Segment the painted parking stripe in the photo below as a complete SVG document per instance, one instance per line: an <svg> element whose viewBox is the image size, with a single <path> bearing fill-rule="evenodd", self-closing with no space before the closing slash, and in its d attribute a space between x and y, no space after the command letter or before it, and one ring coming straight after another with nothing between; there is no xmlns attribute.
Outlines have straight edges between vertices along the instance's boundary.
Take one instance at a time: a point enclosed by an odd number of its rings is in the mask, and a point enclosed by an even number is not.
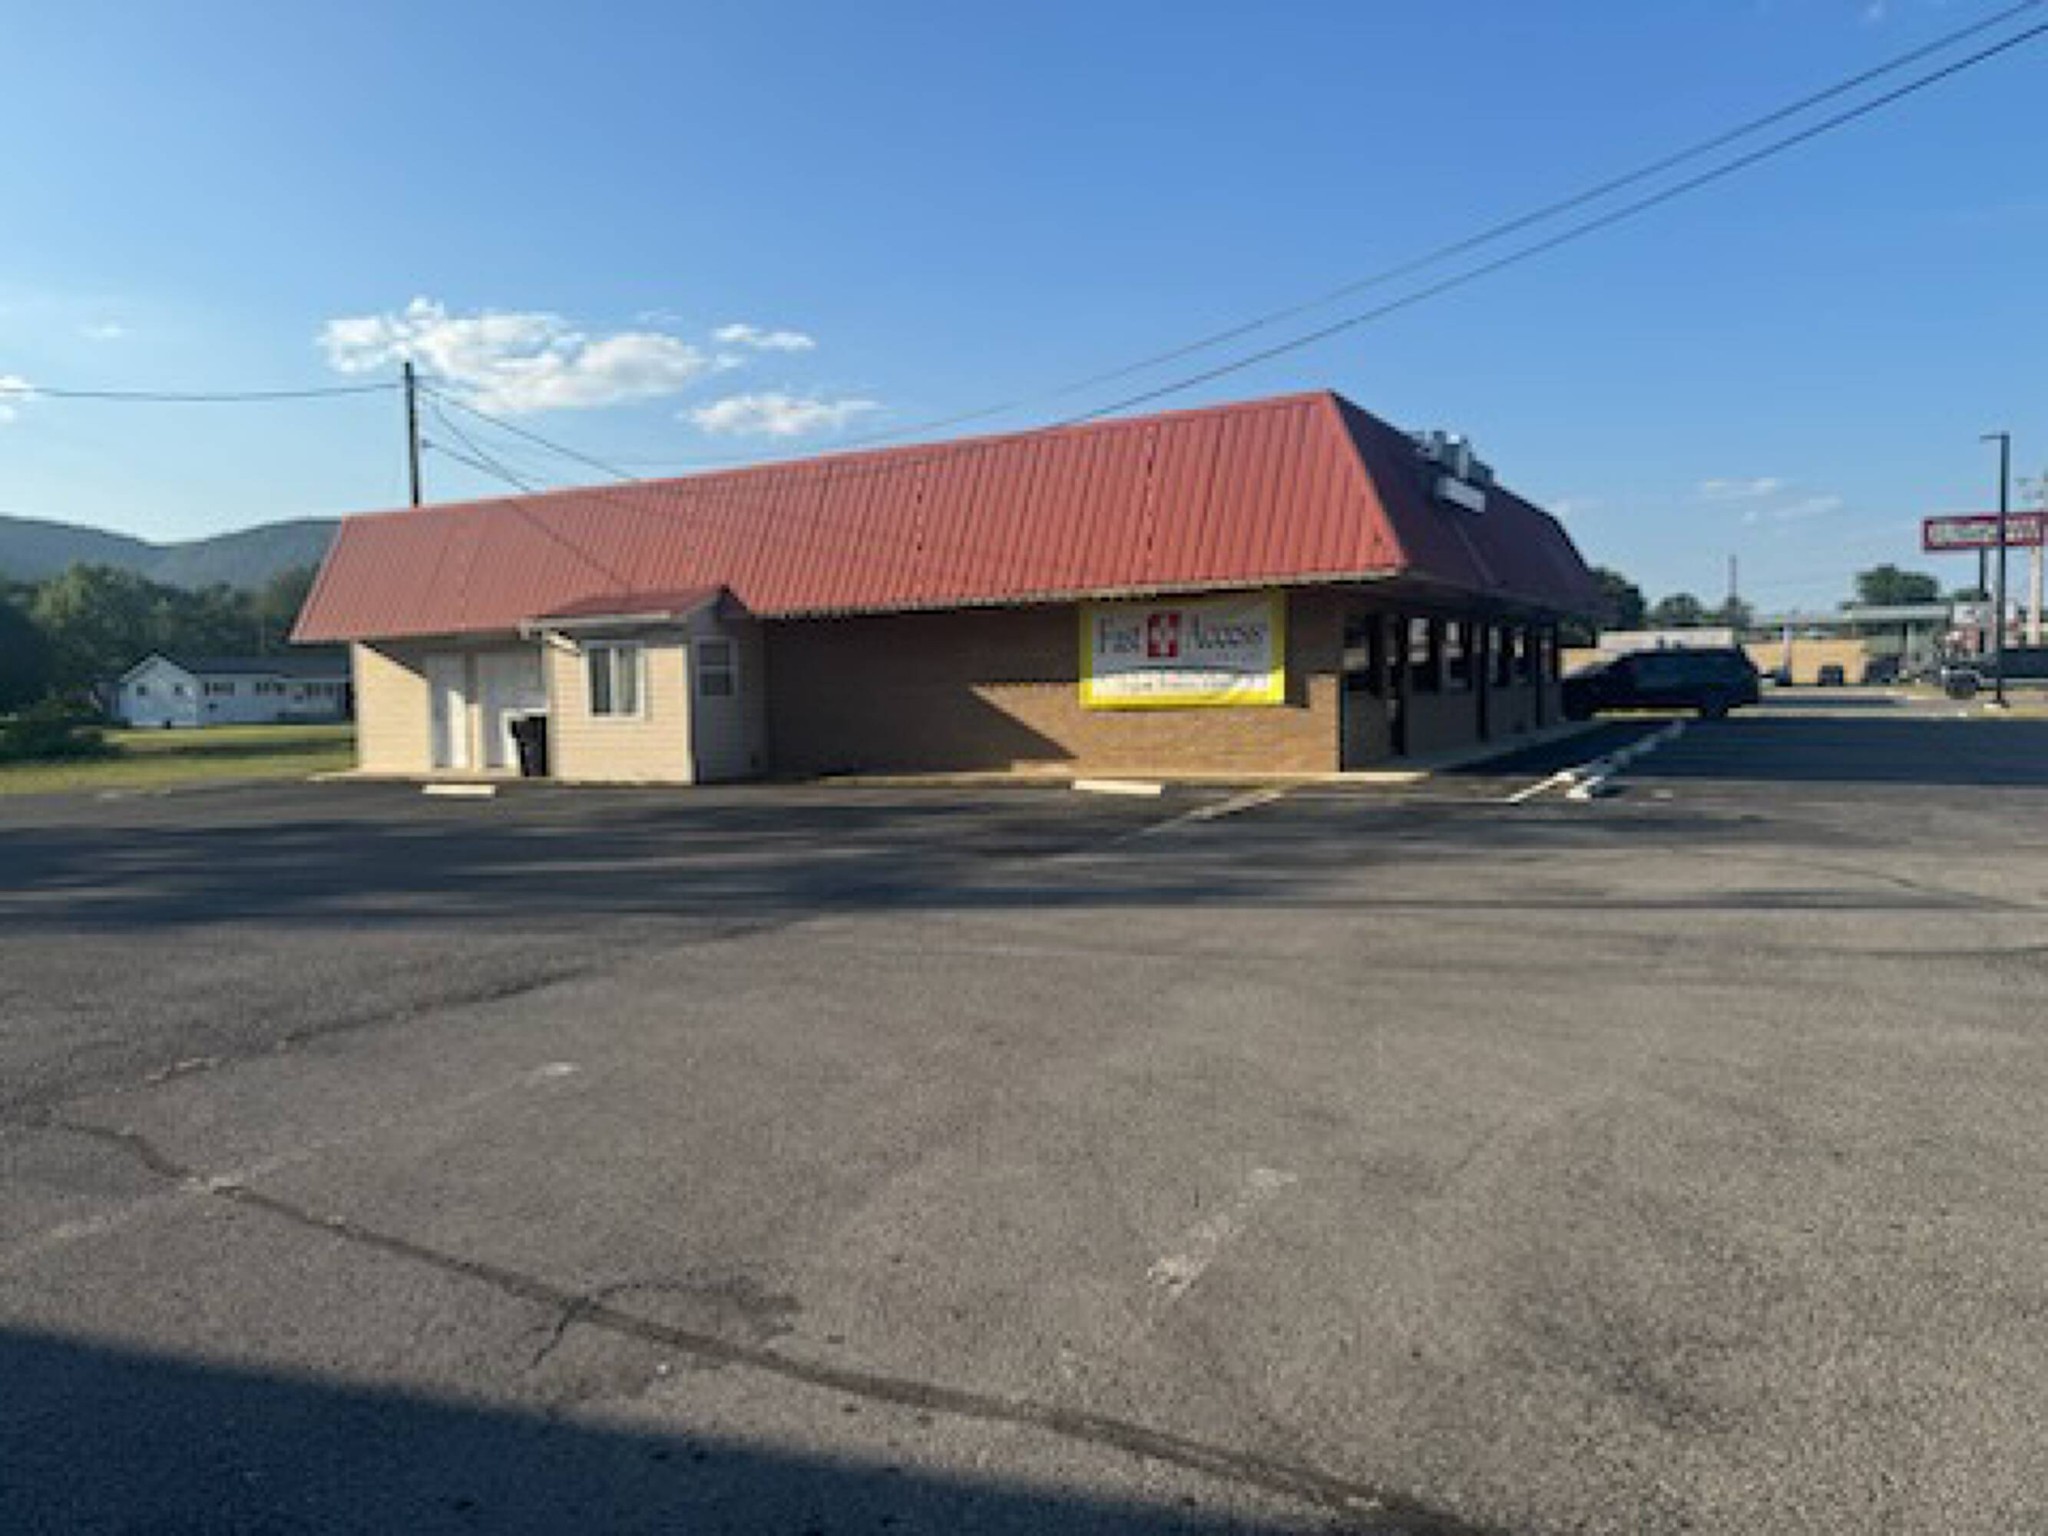
<svg viewBox="0 0 2048 1536"><path fill-rule="evenodd" d="M1254 1169L1228 1205L1188 1230L1175 1251L1160 1258L1150 1268L1146 1278L1163 1302L1171 1304L1186 1295L1224 1250L1245 1229L1256 1209L1299 1180L1295 1173L1262 1167Z"/></svg>

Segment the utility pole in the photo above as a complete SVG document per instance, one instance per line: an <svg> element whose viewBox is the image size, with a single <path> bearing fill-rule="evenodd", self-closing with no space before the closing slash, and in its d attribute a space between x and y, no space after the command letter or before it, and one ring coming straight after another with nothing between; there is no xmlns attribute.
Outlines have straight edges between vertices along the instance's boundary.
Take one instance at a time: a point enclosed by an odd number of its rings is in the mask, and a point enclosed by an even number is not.
<svg viewBox="0 0 2048 1536"><path fill-rule="evenodd" d="M1993 663L1995 704L2000 708L2006 707L2005 674L2005 622L2007 595L2007 551L2010 486L2010 459L2011 435L2008 430L1983 435L1980 441L1997 441L2000 446L2000 459L1996 548L1995 587L1993 598Z"/></svg>
<svg viewBox="0 0 2048 1536"><path fill-rule="evenodd" d="M401 364L405 405L411 506L417 507L422 504L421 466L421 446L418 421L416 376L413 362L408 358Z"/></svg>
<svg viewBox="0 0 2048 1536"><path fill-rule="evenodd" d="M2034 498L2038 505L2037 540L2030 549L2030 567L2027 639L2028 646L2038 648L2043 644L2043 622L2044 584L2044 567L2048 567L2048 472L2031 482Z"/></svg>

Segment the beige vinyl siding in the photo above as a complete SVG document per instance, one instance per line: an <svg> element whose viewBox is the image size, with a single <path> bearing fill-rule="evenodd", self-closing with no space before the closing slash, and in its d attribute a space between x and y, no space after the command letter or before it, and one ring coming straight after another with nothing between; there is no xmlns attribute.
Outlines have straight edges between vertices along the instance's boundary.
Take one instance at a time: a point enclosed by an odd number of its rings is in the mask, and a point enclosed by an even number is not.
<svg viewBox="0 0 2048 1536"><path fill-rule="evenodd" d="M553 635L546 644L545 664L551 701L550 730L551 775L564 779L600 782L691 782L694 777L690 737L690 694L686 648L679 632L669 631L595 637L586 642ZM588 645L634 643L641 647L640 710L634 717L592 715L586 658Z"/></svg>
<svg viewBox="0 0 2048 1536"><path fill-rule="evenodd" d="M351 663L356 699L358 768L368 773L425 774L431 770L431 731L429 694L421 653L413 649L357 643L351 646Z"/></svg>

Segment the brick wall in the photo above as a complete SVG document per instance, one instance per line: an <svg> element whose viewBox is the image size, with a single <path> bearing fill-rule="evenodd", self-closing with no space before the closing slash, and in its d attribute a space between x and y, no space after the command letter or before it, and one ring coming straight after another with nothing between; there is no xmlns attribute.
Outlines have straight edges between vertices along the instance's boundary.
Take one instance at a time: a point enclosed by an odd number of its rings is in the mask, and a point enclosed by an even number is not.
<svg viewBox="0 0 2048 1536"><path fill-rule="evenodd" d="M1334 771L1338 765L1337 671L1341 640L1341 605L1331 593L1296 593L1288 598L1288 699L1280 706L1113 711L1084 709L1079 702L1079 624L1075 606L779 622L766 627L770 753L776 771L790 773L879 771L1056 769L1087 773L1278 773Z"/></svg>

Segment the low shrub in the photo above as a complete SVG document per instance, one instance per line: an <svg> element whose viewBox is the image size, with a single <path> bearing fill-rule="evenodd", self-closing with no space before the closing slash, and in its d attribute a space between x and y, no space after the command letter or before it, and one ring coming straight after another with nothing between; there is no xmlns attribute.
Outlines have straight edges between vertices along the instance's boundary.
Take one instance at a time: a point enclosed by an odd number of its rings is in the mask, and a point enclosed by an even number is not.
<svg viewBox="0 0 2048 1536"><path fill-rule="evenodd" d="M60 701L46 701L28 707L13 717L0 722L0 762L33 762L97 758L113 755L115 750L106 740L97 720Z"/></svg>

